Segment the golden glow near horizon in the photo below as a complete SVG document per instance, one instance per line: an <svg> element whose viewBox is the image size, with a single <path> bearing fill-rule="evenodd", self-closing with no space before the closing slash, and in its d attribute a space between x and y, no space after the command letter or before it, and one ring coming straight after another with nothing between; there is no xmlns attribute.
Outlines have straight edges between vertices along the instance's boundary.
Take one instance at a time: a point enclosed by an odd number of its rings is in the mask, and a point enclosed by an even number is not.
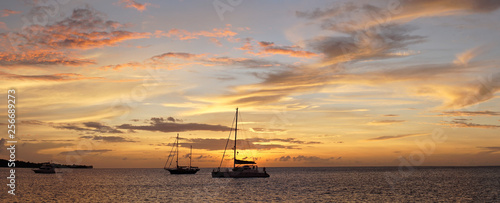
<svg viewBox="0 0 500 203"><path fill-rule="evenodd" d="M267 167L445 165L500 165L500 114L499 99L500 83L498 34L500 14L500 3L489 1L381 1L359 2L290 1L285 4L270 2L236 1L221 7L211 1L196 2L118 1L66 1L47 6L40 2L9 1L0 3L0 81L2 94L12 87L17 91L17 131L18 143L17 159L34 162L54 161L64 164L86 164L102 167L162 168L177 133L181 135L180 164L188 164L189 147L193 146L193 165L201 167L215 167L219 165L233 119L235 108L240 107L238 157ZM2 147L0 158L7 158L5 135L0 141ZM0 100L2 112L6 112L7 99ZM223 166L231 166L230 161L225 161ZM225 158L233 159L230 151ZM229 141L228 150L235 144Z"/></svg>

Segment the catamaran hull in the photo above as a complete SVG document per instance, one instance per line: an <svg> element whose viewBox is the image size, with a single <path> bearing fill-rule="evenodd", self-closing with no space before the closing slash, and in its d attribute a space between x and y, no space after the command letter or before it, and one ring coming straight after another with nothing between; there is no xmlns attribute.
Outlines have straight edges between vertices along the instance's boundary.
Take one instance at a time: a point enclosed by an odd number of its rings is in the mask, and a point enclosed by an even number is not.
<svg viewBox="0 0 500 203"><path fill-rule="evenodd" d="M197 173L200 169L183 170L173 169L167 169L170 173L171 174L193 174Z"/></svg>
<svg viewBox="0 0 500 203"><path fill-rule="evenodd" d="M258 172L245 172L223 171L214 171L216 172L212 172L212 177L215 178L266 178L270 177L270 175L266 173Z"/></svg>

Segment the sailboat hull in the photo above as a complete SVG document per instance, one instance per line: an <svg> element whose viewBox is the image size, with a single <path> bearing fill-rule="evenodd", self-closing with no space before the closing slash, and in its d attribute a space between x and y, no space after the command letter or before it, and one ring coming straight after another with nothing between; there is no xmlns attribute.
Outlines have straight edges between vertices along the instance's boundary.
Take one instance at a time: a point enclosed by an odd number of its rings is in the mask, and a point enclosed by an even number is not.
<svg viewBox="0 0 500 203"><path fill-rule="evenodd" d="M267 178L271 176L265 172L251 171L213 171L212 173L212 177L215 178Z"/></svg>
<svg viewBox="0 0 500 203"><path fill-rule="evenodd" d="M195 174L201 169L165 169L167 170L171 173L169 174Z"/></svg>

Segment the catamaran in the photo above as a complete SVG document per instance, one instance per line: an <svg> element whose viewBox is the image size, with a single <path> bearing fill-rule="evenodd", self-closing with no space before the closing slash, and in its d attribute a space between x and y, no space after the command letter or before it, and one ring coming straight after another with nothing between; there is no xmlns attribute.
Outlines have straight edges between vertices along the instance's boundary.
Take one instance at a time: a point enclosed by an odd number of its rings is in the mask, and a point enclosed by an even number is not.
<svg viewBox="0 0 500 203"><path fill-rule="evenodd" d="M172 174L194 174L200 170L198 167L192 166L191 165L192 149L192 145L190 150L189 159L189 166L179 166L179 134L177 134L177 137L174 143L174 145L176 148L175 155L176 153L176 167L170 167L172 164L173 160L172 156L173 148L172 149L165 164L164 169L169 171L171 175Z"/></svg>
<svg viewBox="0 0 500 203"><path fill-rule="evenodd" d="M227 148L227 144L223 154L220 166L216 169L213 169L212 174L212 178L266 178L271 176L265 171L265 166L261 172L258 167L254 161L238 160L236 156L237 156L237 142L238 120L238 109L237 107L235 118L235 128L234 132L235 135L233 151L234 152L233 159L233 167L231 170L226 168L225 170L221 170L222 161L224 160L224 156ZM228 138L228 142L229 140L231 138Z"/></svg>

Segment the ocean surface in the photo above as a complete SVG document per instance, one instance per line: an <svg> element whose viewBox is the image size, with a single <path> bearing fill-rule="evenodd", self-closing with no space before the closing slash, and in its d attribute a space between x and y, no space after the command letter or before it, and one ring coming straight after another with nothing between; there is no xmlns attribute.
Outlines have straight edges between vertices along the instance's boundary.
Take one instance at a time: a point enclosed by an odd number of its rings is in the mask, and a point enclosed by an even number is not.
<svg viewBox="0 0 500 203"><path fill-rule="evenodd" d="M425 167L413 168L383 167L335 167L333 168L266 168L271 178L257 179L217 179L211 178L211 169L203 169L194 175L171 175L163 169L68 169L58 174L36 174L29 169L16 168L16 196L8 195L7 178L9 174L8 168L0 168L4 183L2 189L0 197L3 202L161 202L242 202L256 201L277 202L322 202L375 201L394 202L421 201L500 202L500 167Z"/></svg>

